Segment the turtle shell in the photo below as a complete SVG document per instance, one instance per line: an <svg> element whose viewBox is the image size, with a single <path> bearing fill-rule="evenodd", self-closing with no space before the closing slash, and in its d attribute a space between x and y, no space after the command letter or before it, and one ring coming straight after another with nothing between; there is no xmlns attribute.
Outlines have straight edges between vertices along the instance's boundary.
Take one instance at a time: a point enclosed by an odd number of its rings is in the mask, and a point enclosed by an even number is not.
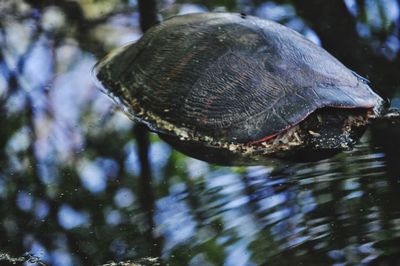
<svg viewBox="0 0 400 266"><path fill-rule="evenodd" d="M253 143L270 138L290 127L297 124L317 109L326 107L345 108L372 108L380 104L381 98L371 90L364 80L355 74L327 52L298 33L277 23L250 16L228 13L200 13L173 17L148 30L137 43L128 45L112 53L96 65L96 74L105 89L116 101L121 102L125 109L135 119L147 124L153 131L190 140L218 140L222 142Z"/></svg>

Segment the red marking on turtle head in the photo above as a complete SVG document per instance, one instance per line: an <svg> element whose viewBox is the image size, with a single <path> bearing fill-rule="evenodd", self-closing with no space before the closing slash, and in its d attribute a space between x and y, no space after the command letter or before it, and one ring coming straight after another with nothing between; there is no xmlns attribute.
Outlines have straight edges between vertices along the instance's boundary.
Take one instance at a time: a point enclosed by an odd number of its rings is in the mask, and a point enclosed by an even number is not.
<svg viewBox="0 0 400 266"><path fill-rule="evenodd" d="M265 142L272 139L278 135L279 133L276 134L267 136L266 136L258 140L250 142L247 144L254 145L259 144L263 142Z"/></svg>

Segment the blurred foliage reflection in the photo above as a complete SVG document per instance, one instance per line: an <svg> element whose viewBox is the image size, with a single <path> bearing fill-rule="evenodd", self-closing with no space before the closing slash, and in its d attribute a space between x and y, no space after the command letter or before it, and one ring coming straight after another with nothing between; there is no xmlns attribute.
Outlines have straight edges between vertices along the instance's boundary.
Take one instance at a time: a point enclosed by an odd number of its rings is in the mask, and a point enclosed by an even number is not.
<svg viewBox="0 0 400 266"><path fill-rule="evenodd" d="M141 36L136 1L5 0L0 3L0 251L16 257L28 253L51 265L90 265L146 257L159 257L164 264L177 265L352 265L357 264L400 265L400 130L398 125L379 124L372 128L357 149L319 163L241 168L218 167L185 157L151 134L149 157L152 177L149 187L142 180L137 141L134 136L133 125L94 84L91 70L96 60L115 47L137 39ZM293 0L262 1L258 0L181 1L166 0L158 2L162 17L181 13L225 10L243 12L274 20L293 28L324 47L355 71L371 80L372 86L382 95L391 99L392 106L400 107L400 15L400 0L301 1Z"/></svg>

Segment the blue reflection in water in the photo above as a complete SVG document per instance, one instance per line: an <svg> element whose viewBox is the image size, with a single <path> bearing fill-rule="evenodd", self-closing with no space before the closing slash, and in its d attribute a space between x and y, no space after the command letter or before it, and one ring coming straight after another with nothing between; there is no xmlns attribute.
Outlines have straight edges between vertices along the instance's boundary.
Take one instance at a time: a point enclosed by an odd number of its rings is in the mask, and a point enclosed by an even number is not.
<svg viewBox="0 0 400 266"><path fill-rule="evenodd" d="M120 257L126 254L129 247L125 241L121 239L117 238L115 239L114 239L110 245L110 250L115 253L117 257Z"/></svg>
<svg viewBox="0 0 400 266"><path fill-rule="evenodd" d="M232 245L228 246L226 250L228 254L225 261L224 265L247 266L250 266L257 265L251 262L250 261L250 254L248 250L247 251L248 242L246 239L242 239L242 240L237 242Z"/></svg>
<svg viewBox="0 0 400 266"><path fill-rule="evenodd" d="M63 204L60 208L58 212L58 220L61 226L65 228L66 229L70 229L83 225L87 225L89 221L89 217L87 213L78 211L74 209L70 206L66 204Z"/></svg>
<svg viewBox="0 0 400 266"><path fill-rule="evenodd" d="M106 222L109 224L113 225L117 225L121 223L121 213L119 211L115 210L111 210L106 213Z"/></svg>
<svg viewBox="0 0 400 266"><path fill-rule="evenodd" d="M44 162L42 162L37 165L39 173L39 177L42 182L46 185L50 185L53 183L55 183L58 177L58 170L55 166L50 163Z"/></svg>
<svg viewBox="0 0 400 266"><path fill-rule="evenodd" d="M395 0L366 0L366 10L368 22L370 26L377 28L386 28L389 24L398 19L399 15L399 11L398 6Z"/></svg>
<svg viewBox="0 0 400 266"><path fill-rule="evenodd" d="M150 145L149 154L148 154L151 166L153 171L152 173L155 181L161 182L164 177L164 168L170 157L171 151L171 150L170 146L163 142L160 141L153 143Z"/></svg>
<svg viewBox="0 0 400 266"><path fill-rule="evenodd" d="M103 191L106 187L106 172L104 172L100 166L95 162L83 161L79 166L79 170L81 182L83 186L84 187L90 191L94 193Z"/></svg>
<svg viewBox="0 0 400 266"><path fill-rule="evenodd" d="M6 146L7 154L12 155L19 152L24 151L29 147L30 142L29 135L29 131L26 126L20 129L20 130L15 132L9 141L7 147Z"/></svg>
<svg viewBox="0 0 400 266"><path fill-rule="evenodd" d="M41 244L37 241L33 241L33 243L29 245L31 246L31 247L28 253L33 254L41 260L45 262L48 262L50 258L50 256L49 254L42 244ZM36 264L31 264L34 265ZM30 265L29 263L28 265Z"/></svg>
<svg viewBox="0 0 400 266"><path fill-rule="evenodd" d="M117 175L120 169L118 164L115 160L107 158L101 158L101 157L96 159L96 164L101 170L108 179L116 179L117 177Z"/></svg>
<svg viewBox="0 0 400 266"><path fill-rule="evenodd" d="M6 195L7 191L5 186L7 185L6 184L4 180L5 179L4 176L0 175L0 198L4 198L2 199L6 198L7 194Z"/></svg>
<svg viewBox="0 0 400 266"><path fill-rule="evenodd" d="M135 199L135 197L131 189L127 188L119 188L116 193L114 197L114 201L116 205L120 208L124 208L128 207L132 205Z"/></svg>
<svg viewBox="0 0 400 266"><path fill-rule="evenodd" d="M165 256L168 256L173 248L191 239L196 231L196 224L191 215L191 210L183 200L184 187L180 187L179 189L175 188L171 188L175 193L156 201L156 210L154 219L157 226L156 230L157 234L162 235L165 240L164 247L163 247ZM179 230L179 234L175 233Z"/></svg>
<svg viewBox="0 0 400 266"><path fill-rule="evenodd" d="M182 15L184 14L195 13L205 12L209 11L203 6L198 4L194 4L186 3L187 4L182 4L181 6L178 14Z"/></svg>
<svg viewBox="0 0 400 266"><path fill-rule="evenodd" d="M195 159L191 158L187 158L186 163L186 170L188 177L192 178L193 179L198 178L205 175L209 172L209 164L205 162Z"/></svg>
<svg viewBox="0 0 400 266"><path fill-rule="evenodd" d="M259 8L256 11L255 15L262 18L277 21L287 20L292 18L296 16L296 14L295 10L293 6L289 4L279 4L272 2L268 2L261 4Z"/></svg>
<svg viewBox="0 0 400 266"><path fill-rule="evenodd" d="M136 145L133 141L129 141L125 146L123 149L124 149L125 156L124 167L127 172L135 176L139 176L141 168L138 156Z"/></svg>
<svg viewBox="0 0 400 266"><path fill-rule="evenodd" d="M65 250L60 249L52 252L51 253L52 260L54 264L54 265L63 266L68 266L73 265L73 261L71 256L70 256L69 252Z"/></svg>
<svg viewBox="0 0 400 266"><path fill-rule="evenodd" d="M346 3L347 8L353 16L357 16L356 15L358 12L358 7L356 1L357 0L344 0L345 5Z"/></svg>
<svg viewBox="0 0 400 266"><path fill-rule="evenodd" d="M20 191L19 193L18 191L16 202L17 206L22 210L27 211L31 210L33 206L33 199L30 193L29 193L25 191Z"/></svg>
<svg viewBox="0 0 400 266"><path fill-rule="evenodd" d="M22 77L27 84L26 88L28 91L41 90L45 85L51 79L53 74L52 49L51 50L52 45L47 38L42 37L33 44L28 58L25 58L26 62L23 67L22 73Z"/></svg>
<svg viewBox="0 0 400 266"><path fill-rule="evenodd" d="M38 220L42 220L48 216L49 212L49 204L46 202L42 200L36 200L35 204L35 208L34 209L35 215Z"/></svg>

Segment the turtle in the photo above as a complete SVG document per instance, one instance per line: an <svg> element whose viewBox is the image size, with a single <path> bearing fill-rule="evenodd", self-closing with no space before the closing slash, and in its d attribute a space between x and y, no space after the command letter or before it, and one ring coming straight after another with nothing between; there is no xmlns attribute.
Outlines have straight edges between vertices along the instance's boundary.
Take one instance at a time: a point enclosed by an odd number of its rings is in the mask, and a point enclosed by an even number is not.
<svg viewBox="0 0 400 266"><path fill-rule="evenodd" d="M94 68L95 75L103 91L111 97L130 118L145 125L178 150L194 158L223 165L242 164L258 164L271 159L307 161L318 160L352 148L373 118L381 115L384 103L383 99L370 88L368 81L349 69L325 50L312 42L299 33L279 23L244 14L210 12L174 16L150 28L137 42L118 48L97 63Z"/></svg>

